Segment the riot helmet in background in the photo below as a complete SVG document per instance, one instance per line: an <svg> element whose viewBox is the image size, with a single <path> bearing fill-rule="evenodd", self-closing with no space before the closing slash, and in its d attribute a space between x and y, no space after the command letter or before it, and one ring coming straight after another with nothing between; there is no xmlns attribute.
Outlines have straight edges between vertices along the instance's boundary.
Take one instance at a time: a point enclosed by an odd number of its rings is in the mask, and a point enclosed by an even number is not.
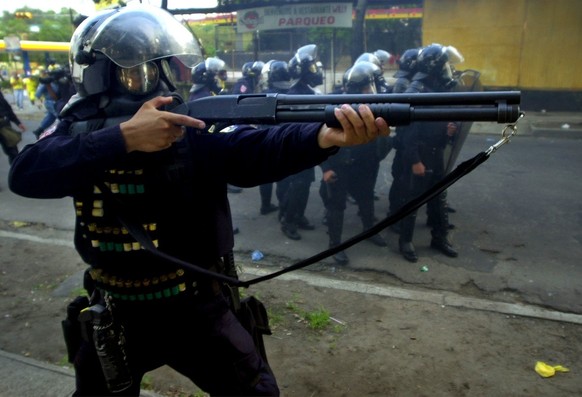
<svg viewBox="0 0 582 397"><path fill-rule="evenodd" d="M374 73L375 69L379 69L377 65L367 61L361 61L356 63L349 69L345 73L343 78L344 88L344 92L348 94L375 94L377 93Z"/></svg>
<svg viewBox="0 0 582 397"><path fill-rule="evenodd" d="M292 83L291 75L289 71L288 63L283 61L275 60L270 63L270 66L268 76L268 83L269 87L279 90L287 90L291 87Z"/></svg>
<svg viewBox="0 0 582 397"><path fill-rule="evenodd" d="M356 60L353 64L364 61L372 63L378 66L379 67L381 67L381 62L377 56L371 53L367 52L366 53L362 53Z"/></svg>
<svg viewBox="0 0 582 397"><path fill-rule="evenodd" d="M219 85L218 81L221 71L226 70L225 62L216 57L210 57L194 66L192 70L192 80L193 84L191 92L195 92L205 86L209 88L214 94L218 94L222 89Z"/></svg>
<svg viewBox="0 0 582 397"><path fill-rule="evenodd" d="M243 64L242 71L242 75L245 77L258 78L261 74L262 70L264 66L264 62L260 61L256 61L252 62L247 62Z"/></svg>
<svg viewBox="0 0 582 397"><path fill-rule="evenodd" d="M252 92L255 92L259 87L261 76L262 71L265 63L261 61L254 61L250 62L243 63L242 72L242 77L249 79L252 83Z"/></svg>
<svg viewBox="0 0 582 397"><path fill-rule="evenodd" d="M440 87L446 88L450 88L454 83L452 72L449 62L449 56L447 50L447 48L439 44L431 44L421 50L418 56L417 63L418 70L413 79L416 80L428 80Z"/></svg>
<svg viewBox="0 0 582 397"><path fill-rule="evenodd" d="M289 69L292 79L296 79L312 87L315 87L323 83L323 69L322 65L317 63L317 46L314 44L310 44L299 48L291 59L288 64Z"/></svg>
<svg viewBox="0 0 582 397"><path fill-rule="evenodd" d="M422 49L419 53L417 61L418 71L416 79L422 79L426 77L437 78L453 78L449 71L451 70L448 64L449 60L449 56L446 48L439 44L432 44Z"/></svg>
<svg viewBox="0 0 582 397"><path fill-rule="evenodd" d="M379 49L374 52L373 55L377 57L380 63L380 67L383 71L387 68L390 63L391 58L392 60L392 55L388 52L384 50Z"/></svg>
<svg viewBox="0 0 582 397"><path fill-rule="evenodd" d="M101 12L84 20L75 31L70 42L70 60L72 78L78 95L84 97L111 91L143 96L151 93L157 88L159 83L163 82L169 90L175 90L175 85L169 62L170 58L175 57L189 68L195 65L202 60L202 52L192 33L168 12L156 7L139 4Z"/></svg>
<svg viewBox="0 0 582 397"><path fill-rule="evenodd" d="M399 69L394 75L396 78L409 76L410 78L416 73L417 69L417 61L421 48L417 48L413 49L409 49L404 52L398 60L397 62Z"/></svg>
<svg viewBox="0 0 582 397"><path fill-rule="evenodd" d="M384 73L382 69L379 65L380 61L376 56L370 53L365 53L359 56L354 64L364 63L368 64L366 68L371 68L374 79L376 89L376 93L384 93L388 92L389 87L384 77Z"/></svg>

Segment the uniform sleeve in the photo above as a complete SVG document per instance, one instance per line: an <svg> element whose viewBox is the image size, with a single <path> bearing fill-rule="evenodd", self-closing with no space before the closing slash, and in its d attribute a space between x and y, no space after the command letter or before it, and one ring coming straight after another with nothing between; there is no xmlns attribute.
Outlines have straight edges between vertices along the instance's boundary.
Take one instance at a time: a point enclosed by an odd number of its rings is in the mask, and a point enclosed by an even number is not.
<svg viewBox="0 0 582 397"><path fill-rule="evenodd" d="M212 144L204 144L203 156L198 159L202 168L205 162L211 163L216 171L223 176L226 182L243 187L249 187L282 179L287 176L319 164L336 152L338 148L320 149L317 138L321 124L317 123L290 123L267 128L256 129L248 126L234 127L232 133L206 134L207 140L214 140Z"/></svg>
<svg viewBox="0 0 582 397"><path fill-rule="evenodd" d="M88 188L88 181L92 180L91 176L110 168L127 154L124 141L119 126L112 127L72 137L63 131L68 130L66 123L61 123L53 134L43 137L35 143L27 146L21 151L12 164L9 175L9 182L10 188L13 192L22 196L34 198L59 198L73 195Z"/></svg>

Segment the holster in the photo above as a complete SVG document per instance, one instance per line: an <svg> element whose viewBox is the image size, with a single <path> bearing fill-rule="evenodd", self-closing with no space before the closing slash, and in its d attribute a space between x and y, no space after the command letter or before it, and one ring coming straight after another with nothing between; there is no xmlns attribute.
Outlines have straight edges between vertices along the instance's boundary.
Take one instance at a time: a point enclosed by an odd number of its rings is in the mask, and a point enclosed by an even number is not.
<svg viewBox="0 0 582 397"><path fill-rule="evenodd" d="M62 322L62 328L68 356L69 363L73 363L76 355L80 347L83 336L82 324L78 321L79 314L81 311L89 306L89 300L87 296L77 296L67 307L67 313L66 317Z"/></svg>
<svg viewBox="0 0 582 397"><path fill-rule="evenodd" d="M257 351L261 356L270 371L263 336L272 334L269 324L268 314L263 303L253 296L248 297L241 300L238 287L227 285L225 283L224 293L229 301L232 309L240 323L252 337ZM223 259L225 273L230 276L238 278L234 261L234 257L232 251Z"/></svg>
<svg viewBox="0 0 582 397"><path fill-rule="evenodd" d="M240 301L240 307L236 315L242 325L249 333L253 339L257 350L268 366L268 361L263 336L272 334L269 324L268 315L264 304L253 296L250 296Z"/></svg>

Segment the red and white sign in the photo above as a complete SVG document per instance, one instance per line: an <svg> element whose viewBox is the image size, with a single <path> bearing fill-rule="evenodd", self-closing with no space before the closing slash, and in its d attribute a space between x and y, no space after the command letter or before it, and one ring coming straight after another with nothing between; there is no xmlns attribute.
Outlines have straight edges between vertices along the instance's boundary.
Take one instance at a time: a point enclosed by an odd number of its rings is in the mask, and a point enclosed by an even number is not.
<svg viewBox="0 0 582 397"><path fill-rule="evenodd" d="M319 3L317 4L306 4L282 6L263 7L239 11L237 14L237 30L239 33L260 30L275 30L293 28L313 28L321 27L352 28L352 3Z"/></svg>

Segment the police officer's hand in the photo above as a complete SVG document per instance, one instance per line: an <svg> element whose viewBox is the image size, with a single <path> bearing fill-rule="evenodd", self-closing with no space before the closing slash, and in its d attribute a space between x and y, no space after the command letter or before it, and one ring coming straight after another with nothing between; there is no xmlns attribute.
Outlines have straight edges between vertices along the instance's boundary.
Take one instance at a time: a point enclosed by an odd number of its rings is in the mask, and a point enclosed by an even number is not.
<svg viewBox="0 0 582 397"><path fill-rule="evenodd" d="M337 181L337 174L332 170L328 170L324 172L323 173L322 178L325 183L333 183Z"/></svg>
<svg viewBox="0 0 582 397"><path fill-rule="evenodd" d="M203 129L205 126L203 121L184 115L158 110L161 106L168 105L172 102L172 98L159 96L144 103L135 115L129 120L120 124L122 134L124 138L128 152L136 151L149 152L159 151L168 148L185 133L181 126L191 127L199 129Z"/></svg>
<svg viewBox="0 0 582 397"><path fill-rule="evenodd" d="M318 137L318 143L321 148L328 148L334 146L340 147L357 145L367 143L375 139L380 136L388 136L390 132L387 122L381 118L375 118L368 105L360 105L357 113L350 105L343 105L333 111L336 118L341 124L342 128L330 128L325 125L321 127Z"/></svg>
<svg viewBox="0 0 582 397"><path fill-rule="evenodd" d="M447 133L448 137L452 137L457 133L458 125L457 123L453 122L449 122L447 126Z"/></svg>
<svg viewBox="0 0 582 397"><path fill-rule="evenodd" d="M414 175L419 176L424 176L426 171L426 169L425 165L421 162L417 162L417 163L412 164L412 171Z"/></svg>

